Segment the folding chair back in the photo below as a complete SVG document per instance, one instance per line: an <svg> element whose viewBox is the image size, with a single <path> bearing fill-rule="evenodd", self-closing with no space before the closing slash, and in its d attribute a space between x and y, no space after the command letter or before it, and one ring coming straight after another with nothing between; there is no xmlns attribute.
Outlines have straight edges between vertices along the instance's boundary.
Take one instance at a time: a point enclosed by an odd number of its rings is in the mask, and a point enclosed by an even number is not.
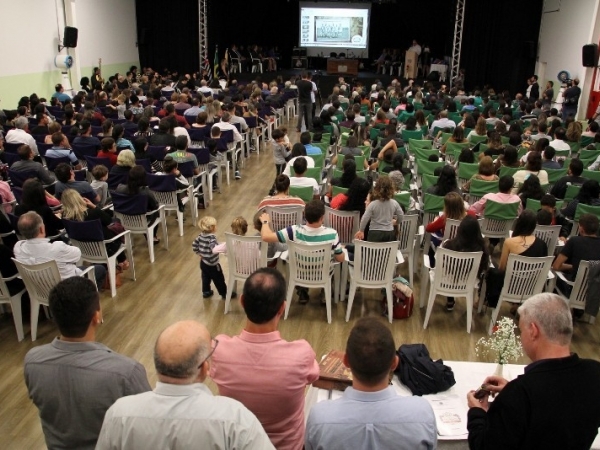
<svg viewBox="0 0 600 450"><path fill-rule="evenodd" d="M338 233L341 245L349 244L353 242L355 234L359 231L360 219L360 211L341 211L332 209L328 207L325 207L324 226L335 229Z"/></svg>
<svg viewBox="0 0 600 450"><path fill-rule="evenodd" d="M271 225L271 229L275 231L281 230L289 226L302 224L302 218L304 210L304 207L300 206L291 206L279 207L267 206L265 209L270 218Z"/></svg>
<svg viewBox="0 0 600 450"><path fill-rule="evenodd" d="M314 192L312 187L308 186L309 187L290 186L289 190L290 196L296 196L302 199L306 203L310 202L314 196Z"/></svg>
<svg viewBox="0 0 600 450"><path fill-rule="evenodd" d="M505 238L509 237L509 233L512 228L513 224L517 217L519 202L509 203L499 203L491 200L487 200L484 209L484 219L482 225L482 233L485 237L500 238Z"/></svg>

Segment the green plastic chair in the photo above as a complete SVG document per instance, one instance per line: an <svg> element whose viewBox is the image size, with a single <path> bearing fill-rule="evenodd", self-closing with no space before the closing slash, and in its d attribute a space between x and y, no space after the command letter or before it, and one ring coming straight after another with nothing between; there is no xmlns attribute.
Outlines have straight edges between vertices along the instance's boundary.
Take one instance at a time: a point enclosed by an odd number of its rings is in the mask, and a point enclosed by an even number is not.
<svg viewBox="0 0 600 450"><path fill-rule="evenodd" d="M410 139L419 140L423 140L423 131L421 130L402 130L401 137L402 135L402 140L405 142L409 142Z"/></svg>
<svg viewBox="0 0 600 450"><path fill-rule="evenodd" d="M312 168L307 168L307 170L305 174L305 177L315 179L320 185L322 178L321 179L322 174L322 168L320 167L316 167ZM290 166L290 175L294 177L295 173L293 166Z"/></svg>
<svg viewBox="0 0 600 450"><path fill-rule="evenodd" d="M582 175L583 178L596 180L597 181L600 183L600 171L592 171L585 169L584 168Z"/></svg>
<svg viewBox="0 0 600 450"><path fill-rule="evenodd" d="M462 117L460 113L457 113L452 112L448 113L448 119L451 120L457 124L461 122L462 121Z"/></svg>
<svg viewBox="0 0 600 450"><path fill-rule="evenodd" d="M423 174L421 177L421 185L422 191L426 191L428 188L437 184L439 177L440 176L435 176L431 174Z"/></svg>
<svg viewBox="0 0 600 450"><path fill-rule="evenodd" d="M487 136L484 136L472 135L468 138L469 142L473 145L475 145L478 143L483 143L487 142Z"/></svg>
<svg viewBox="0 0 600 450"><path fill-rule="evenodd" d="M362 169L364 166L365 157L363 156L356 156L354 157L357 169L358 170ZM343 162L345 158L345 155L341 154L339 154L336 163L336 168L341 170L343 167Z"/></svg>
<svg viewBox="0 0 600 450"><path fill-rule="evenodd" d="M347 146L347 143L349 136L347 133L344 133L340 135L340 146L343 147Z"/></svg>
<svg viewBox="0 0 600 450"><path fill-rule="evenodd" d="M307 203L313 200L313 188L309 186L308 187L290 186L289 190L289 194L300 198L306 203Z"/></svg>
<svg viewBox="0 0 600 450"><path fill-rule="evenodd" d="M375 127L374 127L370 129L369 133L369 137L372 141L373 140L383 135L381 132L381 130Z"/></svg>
<svg viewBox="0 0 600 450"><path fill-rule="evenodd" d="M514 174L518 171L523 169L520 167L513 167L501 166L500 168L499 175L500 179L503 176L507 175L514 176Z"/></svg>
<svg viewBox="0 0 600 450"><path fill-rule="evenodd" d="M412 151L413 156L414 154L415 160L428 160L431 155L433 155L439 158L439 151L436 149L424 149L417 147L415 147Z"/></svg>
<svg viewBox="0 0 600 450"><path fill-rule="evenodd" d="M567 188L565 195L564 201L567 202L573 199L579 192L582 186L578 185L568 185Z"/></svg>
<svg viewBox="0 0 600 450"><path fill-rule="evenodd" d="M581 136L580 141L580 148L584 148L586 147L594 142L594 137L588 136Z"/></svg>
<svg viewBox="0 0 600 450"><path fill-rule="evenodd" d="M485 237L502 239L509 237L513 224L517 217L518 209L520 202L508 203L500 203L490 200L485 202L484 211L484 219L482 223L482 233Z"/></svg>
<svg viewBox="0 0 600 450"><path fill-rule="evenodd" d="M446 164L442 161L436 162L432 162L427 160L421 159L416 159L417 175L421 176L426 174L433 175L436 168L442 168Z"/></svg>
<svg viewBox="0 0 600 450"><path fill-rule="evenodd" d="M477 201L482 198L486 194L491 193L495 193L499 192L499 181L488 181L473 179L471 182L469 192L469 203L473 203Z"/></svg>
<svg viewBox="0 0 600 450"><path fill-rule="evenodd" d="M518 159L520 159L527 154L530 150L530 148L522 146L519 146L517 150L518 150Z"/></svg>
<svg viewBox="0 0 600 450"><path fill-rule="evenodd" d="M490 123L486 124L486 129L489 131L491 131L495 129L495 124L488 124Z"/></svg>
<svg viewBox="0 0 600 450"><path fill-rule="evenodd" d="M600 150L581 150L579 154L579 158L582 162L585 168L589 167L600 155Z"/></svg>
<svg viewBox="0 0 600 450"><path fill-rule="evenodd" d="M472 176L478 173L479 167L479 163L468 163L460 162L458 169L458 174L457 174L459 181L459 186L465 183L472 178Z"/></svg>
<svg viewBox="0 0 600 450"><path fill-rule="evenodd" d="M422 103L413 103L413 104L415 111L415 112L419 110L421 110L425 107L424 106Z"/></svg>
<svg viewBox="0 0 600 450"><path fill-rule="evenodd" d="M425 193L423 197L423 204L422 208L424 213L423 216L423 226L426 227L426 225L435 219L444 208L444 197L431 194Z"/></svg>
<svg viewBox="0 0 600 450"><path fill-rule="evenodd" d="M348 188L344 188L339 186L334 186L336 185L332 186L332 196L334 197L339 194L342 193L346 193L348 192Z"/></svg>
<svg viewBox="0 0 600 450"><path fill-rule="evenodd" d="M308 156L313 159L315 168L316 167L318 167L322 168L324 164L324 155L322 154L320 155L314 155Z"/></svg>
<svg viewBox="0 0 600 450"><path fill-rule="evenodd" d="M400 193L396 193L393 198L399 203L402 208L404 212L408 211L410 206L410 198L411 196L410 192L404 192Z"/></svg>
<svg viewBox="0 0 600 450"><path fill-rule="evenodd" d="M503 145L508 145L509 143L509 137L503 136L501 136L501 141Z"/></svg>
<svg viewBox="0 0 600 450"><path fill-rule="evenodd" d="M471 144L467 143L447 142L446 143L446 154L460 153L464 148L469 148Z"/></svg>
<svg viewBox="0 0 600 450"><path fill-rule="evenodd" d="M568 141L567 143L568 143L571 150L571 154L576 154L580 149L580 143L578 142L572 142Z"/></svg>
<svg viewBox="0 0 600 450"><path fill-rule="evenodd" d="M571 156L572 152L570 149L568 150L555 150L555 156L563 158L562 157L566 158Z"/></svg>
<svg viewBox="0 0 600 450"><path fill-rule="evenodd" d="M599 218L600 218L600 206L593 206L580 203L577 206L574 217L574 222L578 222L581 215L584 214L591 214Z"/></svg>
<svg viewBox="0 0 600 450"><path fill-rule="evenodd" d="M343 172L343 171L336 168L333 169L332 176L334 178L339 178L342 176ZM356 173L358 177L365 179L366 179L366 172L368 171L357 171Z"/></svg>
<svg viewBox="0 0 600 450"><path fill-rule="evenodd" d="M427 149L431 150L433 147L433 141L432 141L428 139L421 139L419 140L410 138L408 142L409 142L409 148L411 151L415 148Z"/></svg>
<svg viewBox="0 0 600 450"><path fill-rule="evenodd" d="M372 148L371 146L365 145L359 145L358 147L361 151L364 157L368 159L369 159L371 154Z"/></svg>
<svg viewBox="0 0 600 450"><path fill-rule="evenodd" d="M386 173L382 171L384 170L383 169L387 167L391 167L393 166L392 164L385 161L381 160L378 165L377 170L380 173Z"/></svg>
<svg viewBox="0 0 600 450"><path fill-rule="evenodd" d="M541 204L540 200L532 199L534 198L528 198L526 202L526 206L525 209L532 210L530 211L536 212L540 210L541 208ZM564 202L565 201L559 200L556 201L556 205L555 207L557 211L561 209L562 209Z"/></svg>
<svg viewBox="0 0 600 450"><path fill-rule="evenodd" d="M443 132L441 136L441 141L442 145L445 144L452 135L454 133L448 132ZM436 136L437 136L437 133L433 135Z"/></svg>
<svg viewBox="0 0 600 450"><path fill-rule="evenodd" d="M410 191L410 184L412 180L412 172L410 172L404 175L404 184L402 188L403 191Z"/></svg>
<svg viewBox="0 0 600 450"><path fill-rule="evenodd" d="M344 133L348 134L353 130L351 129L343 126L339 126L340 132L340 133Z"/></svg>
<svg viewBox="0 0 600 450"><path fill-rule="evenodd" d="M325 142L316 143L312 143L312 145L320 149L323 154L325 154L328 152L329 144L327 140L327 142L323 141Z"/></svg>
<svg viewBox="0 0 600 450"><path fill-rule="evenodd" d="M559 179L567 175L567 173L568 169L564 168L565 169L545 169L548 175L548 181L550 185L554 185Z"/></svg>

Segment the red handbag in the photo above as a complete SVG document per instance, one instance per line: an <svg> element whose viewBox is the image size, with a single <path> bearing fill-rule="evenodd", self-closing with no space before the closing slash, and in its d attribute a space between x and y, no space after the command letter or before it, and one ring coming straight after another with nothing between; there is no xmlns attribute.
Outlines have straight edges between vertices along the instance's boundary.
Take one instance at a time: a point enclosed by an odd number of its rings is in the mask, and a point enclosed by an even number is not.
<svg viewBox="0 0 600 450"><path fill-rule="evenodd" d="M397 277L392 281L393 289L393 296L392 300L393 304L392 317L395 319L404 319L409 318L412 314L414 303L414 295L411 289L411 293L409 297L401 290L396 287L397 283L400 283L406 286L409 286L409 282L402 277ZM385 297L382 301L384 306L384 315L388 316L387 304L387 300Z"/></svg>

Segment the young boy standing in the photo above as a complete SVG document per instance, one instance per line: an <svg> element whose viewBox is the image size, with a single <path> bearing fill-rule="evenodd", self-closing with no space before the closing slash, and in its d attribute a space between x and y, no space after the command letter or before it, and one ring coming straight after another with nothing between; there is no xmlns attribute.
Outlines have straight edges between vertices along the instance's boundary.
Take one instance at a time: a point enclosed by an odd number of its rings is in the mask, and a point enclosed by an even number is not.
<svg viewBox="0 0 600 450"><path fill-rule="evenodd" d="M214 293L211 289L211 282L213 282L222 298L226 299L227 288L221 266L219 263L219 254L214 252L215 248L218 244L215 233L217 223L215 218L210 216L205 216L198 223L201 233L194 241L192 245L193 251L201 257L200 266L202 281L203 298L210 298ZM232 298L237 297L234 291Z"/></svg>

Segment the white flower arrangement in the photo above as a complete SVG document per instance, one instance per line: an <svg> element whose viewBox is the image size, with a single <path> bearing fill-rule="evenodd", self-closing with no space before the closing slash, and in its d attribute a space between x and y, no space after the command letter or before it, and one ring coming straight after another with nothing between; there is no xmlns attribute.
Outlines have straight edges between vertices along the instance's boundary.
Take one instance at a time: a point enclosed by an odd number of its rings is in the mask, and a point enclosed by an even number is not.
<svg viewBox="0 0 600 450"><path fill-rule="evenodd" d="M519 337L515 335L515 330L516 326L514 322L511 318L503 317L493 329L493 335L487 338L480 338L477 343L475 350L477 356L485 356L491 353L495 353L495 362L499 364L506 364L511 360L515 360L523 355L522 345Z"/></svg>

